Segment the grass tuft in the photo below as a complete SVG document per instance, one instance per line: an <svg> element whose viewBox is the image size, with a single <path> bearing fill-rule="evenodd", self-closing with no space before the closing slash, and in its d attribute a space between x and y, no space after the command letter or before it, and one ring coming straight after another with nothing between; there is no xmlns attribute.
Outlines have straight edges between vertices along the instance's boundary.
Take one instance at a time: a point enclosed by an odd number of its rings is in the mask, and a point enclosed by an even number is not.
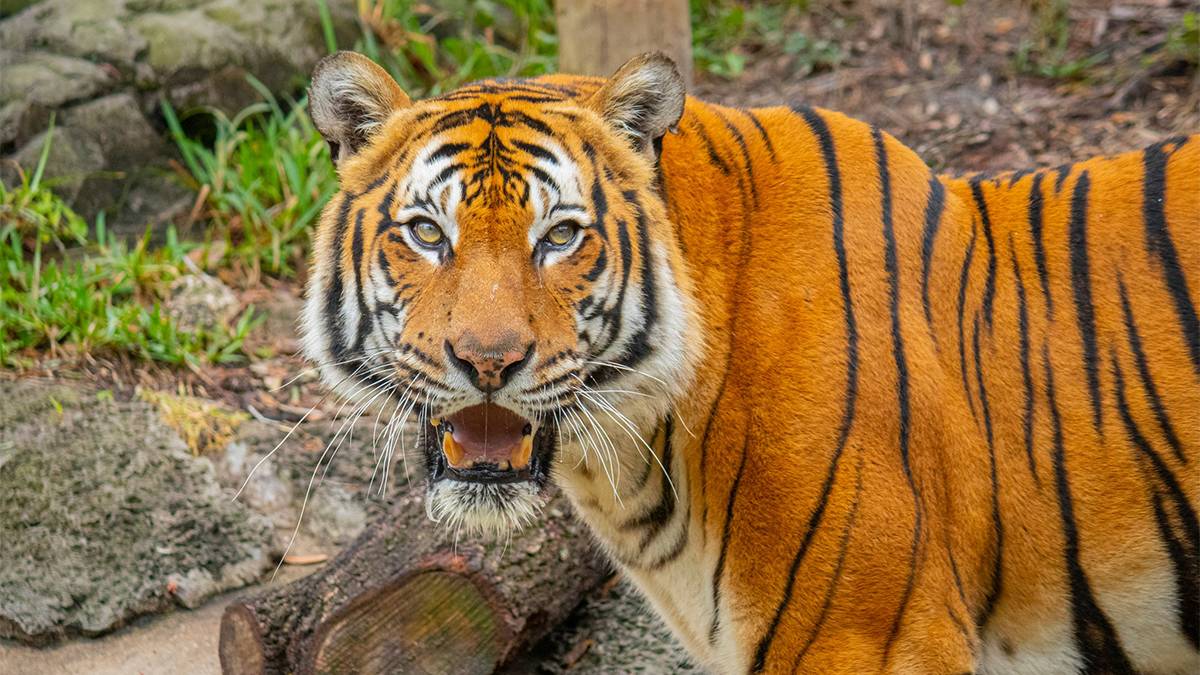
<svg viewBox="0 0 1200 675"><path fill-rule="evenodd" d="M241 345L256 321L248 309L234 328L212 327L197 331L183 331L163 312L160 301L168 283L186 271L187 246L179 242L172 231L168 232L166 246L150 249L148 233L131 246L108 234L101 213L90 235L88 225L40 181L54 132L52 127L33 175L20 173L20 183L11 189L0 183L0 366L29 366L40 352L57 358L118 351L143 359L193 366L208 362L230 363L243 359Z"/></svg>

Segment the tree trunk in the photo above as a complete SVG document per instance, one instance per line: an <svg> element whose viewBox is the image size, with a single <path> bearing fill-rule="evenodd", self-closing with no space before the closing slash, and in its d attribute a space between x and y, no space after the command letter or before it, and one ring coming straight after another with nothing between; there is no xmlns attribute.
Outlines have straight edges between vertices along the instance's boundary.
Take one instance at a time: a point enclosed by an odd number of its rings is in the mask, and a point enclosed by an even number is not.
<svg viewBox="0 0 1200 675"><path fill-rule="evenodd" d="M462 536L456 546L454 533L428 520L424 504L424 486L416 486L395 502L388 517L375 522L322 570L286 586L235 602L225 610L220 631L220 661L226 675L293 673L491 673L520 650L540 639L603 580L609 568L592 546L589 533L574 519L564 497L555 496L538 520L506 541L481 543L485 538Z"/></svg>
<svg viewBox="0 0 1200 675"><path fill-rule="evenodd" d="M661 50L674 59L688 87L692 84L691 30L688 0L559 0L555 3L559 45L559 70L568 73L609 76L629 58L648 51Z"/></svg>

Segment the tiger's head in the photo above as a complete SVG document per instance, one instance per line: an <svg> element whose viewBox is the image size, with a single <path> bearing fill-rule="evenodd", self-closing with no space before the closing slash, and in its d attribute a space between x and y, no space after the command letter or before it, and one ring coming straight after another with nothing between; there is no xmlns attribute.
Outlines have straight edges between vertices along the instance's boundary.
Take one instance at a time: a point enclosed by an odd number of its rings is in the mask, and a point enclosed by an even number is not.
<svg viewBox="0 0 1200 675"><path fill-rule="evenodd" d="M645 429L687 385L695 341L684 338L693 324L686 273L659 188L655 164L665 135L680 119L686 98L673 62L658 53L635 58L606 80L568 77L480 82L427 101L412 102L387 73L360 54L341 52L323 59L314 74L310 92L310 116L330 147L341 187L325 209L316 236L302 328L305 352L328 384L360 405L378 407L389 423L381 435L385 446L395 448L405 423L416 420L430 483L429 508L433 517L472 528L500 530L519 524L536 513L555 463L566 468L587 460L584 442L598 424Z"/></svg>

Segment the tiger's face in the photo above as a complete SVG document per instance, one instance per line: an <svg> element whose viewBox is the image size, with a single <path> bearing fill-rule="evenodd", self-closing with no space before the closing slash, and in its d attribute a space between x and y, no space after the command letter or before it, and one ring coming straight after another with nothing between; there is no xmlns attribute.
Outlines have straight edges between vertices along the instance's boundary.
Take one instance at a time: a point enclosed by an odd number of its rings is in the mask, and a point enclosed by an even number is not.
<svg viewBox="0 0 1200 675"><path fill-rule="evenodd" d="M385 449L395 448L406 422L415 419L430 483L430 515L472 528L505 529L526 521L537 511L555 459L567 452L586 452L586 444L560 442L600 434L598 417L631 428L659 414L685 378L689 315L682 264L654 181L655 148L682 113L683 89L672 63L660 56L627 63L612 79L583 93L573 86L534 81L481 83L426 102L411 103L387 74L362 56L340 52L319 64L310 93L311 112L337 163L341 188L324 213L316 240L304 319L305 351L331 386L390 417L383 434Z"/></svg>

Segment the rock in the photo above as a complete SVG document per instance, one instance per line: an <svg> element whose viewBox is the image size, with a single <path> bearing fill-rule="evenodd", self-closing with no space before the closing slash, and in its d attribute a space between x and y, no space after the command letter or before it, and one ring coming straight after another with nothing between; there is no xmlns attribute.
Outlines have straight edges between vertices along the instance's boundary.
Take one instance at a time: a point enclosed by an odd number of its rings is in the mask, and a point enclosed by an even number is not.
<svg viewBox="0 0 1200 675"><path fill-rule="evenodd" d="M691 663L685 650L679 645L638 592L628 581L622 581L609 588L601 588L577 608L570 618L556 629L536 648L503 671L505 675L603 675L609 673L693 673L700 674L704 671Z"/></svg>
<svg viewBox="0 0 1200 675"><path fill-rule="evenodd" d="M77 158L80 164L54 160L47 168L46 178L66 178L54 186L86 220L105 210L111 230L121 235L139 235L147 224L157 225L177 218L190 207L189 192L170 179L165 165L176 151L164 138L160 109L163 98L182 111L205 106L233 114L262 97L247 79L253 76L274 93L290 95L298 90L326 48L317 3L291 0L42 0L0 21L0 159L13 159L28 171L36 164L42 136L53 114L57 114L57 139L70 146L51 159ZM350 45L359 33L354 2L328 0L338 44ZM15 183L15 171L0 172L0 181Z"/></svg>
<svg viewBox="0 0 1200 675"><path fill-rule="evenodd" d="M72 634L97 635L118 627L137 616L178 606L193 607L213 594L250 584L269 567L270 524L230 498L232 494L218 485L211 462L190 457L182 441L163 425L152 408L144 403L103 401L78 387L23 381L0 381L0 542L0 636L42 645Z"/></svg>
<svg viewBox="0 0 1200 675"><path fill-rule="evenodd" d="M0 52L0 65L5 66L5 77L0 80L0 100L10 101L20 99L36 104L48 106L56 106L91 97L107 88L114 80L111 72L98 65L83 59L46 52L21 52L5 49Z"/></svg>
<svg viewBox="0 0 1200 675"><path fill-rule="evenodd" d="M235 293L226 285L215 277L202 273L181 276L172 283L163 306L166 314L175 321L180 330L192 332L217 326L228 326L240 309L240 303Z"/></svg>
<svg viewBox="0 0 1200 675"><path fill-rule="evenodd" d="M59 127L51 131L43 132L31 140L0 167L0 176L7 182L16 184L15 166L20 166L28 173L36 167L45 144L49 140L50 145L45 166L44 177L54 177L54 191L68 201L74 201L79 194L85 182L104 168L104 157L99 144L93 139L68 127Z"/></svg>

